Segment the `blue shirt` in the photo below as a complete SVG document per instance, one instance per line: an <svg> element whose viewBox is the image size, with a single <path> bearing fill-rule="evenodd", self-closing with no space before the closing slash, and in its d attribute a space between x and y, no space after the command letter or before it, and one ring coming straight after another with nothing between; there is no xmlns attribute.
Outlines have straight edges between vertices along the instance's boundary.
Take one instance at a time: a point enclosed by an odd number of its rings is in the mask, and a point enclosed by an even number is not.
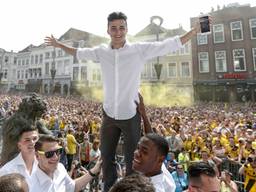
<svg viewBox="0 0 256 192"><path fill-rule="evenodd" d="M188 184L188 180L187 173L185 173L181 176L178 176L177 172L175 171L171 173L175 182L176 186L176 188L175 192L182 192L186 187L187 189Z"/></svg>

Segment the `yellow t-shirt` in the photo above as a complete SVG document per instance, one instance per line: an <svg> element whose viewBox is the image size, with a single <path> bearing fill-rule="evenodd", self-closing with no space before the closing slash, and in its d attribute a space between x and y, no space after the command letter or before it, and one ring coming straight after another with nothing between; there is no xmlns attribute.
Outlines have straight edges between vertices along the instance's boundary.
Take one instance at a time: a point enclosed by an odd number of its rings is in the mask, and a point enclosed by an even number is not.
<svg viewBox="0 0 256 192"><path fill-rule="evenodd" d="M76 141L75 137L71 134L67 134L66 139L67 137L67 142L68 154L73 154L71 155L76 154Z"/></svg>
<svg viewBox="0 0 256 192"><path fill-rule="evenodd" d="M256 192L256 168L254 169L249 163L246 167L246 165L244 166L245 180L245 185L244 189L246 189L246 187L248 184L250 180L255 180L255 181L250 190L250 192Z"/></svg>

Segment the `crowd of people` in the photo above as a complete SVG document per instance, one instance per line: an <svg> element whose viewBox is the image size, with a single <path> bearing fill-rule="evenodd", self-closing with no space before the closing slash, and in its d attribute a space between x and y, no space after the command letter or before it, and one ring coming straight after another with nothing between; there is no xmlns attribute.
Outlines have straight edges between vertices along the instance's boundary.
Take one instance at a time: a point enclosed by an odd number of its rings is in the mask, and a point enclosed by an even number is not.
<svg viewBox="0 0 256 192"><path fill-rule="evenodd" d="M152 131L165 138L168 143L169 151L164 161L165 165L175 182L176 186L176 191L182 191L188 188L188 178L187 171L191 162L204 161L212 165L220 179L222 188L229 187L236 191L238 190L237 185L231 180L237 180L243 177L233 177L237 175L244 175L245 180L239 180L251 191L255 190L256 185L254 181L256 178L256 117L255 113L256 109L256 105L252 103L236 103L232 104L218 103L200 103L192 106L154 107L146 107L146 113L150 122ZM39 121L50 130L54 135L60 139L60 144L63 148L60 157L60 161L73 179L78 178L95 165L100 154L99 130L102 122L101 115L101 104L94 101L85 101L84 99L72 97L67 98L56 96L47 96L43 98L46 101L48 110ZM22 97L17 95L0 95L0 110L1 116L6 118L14 113L17 109ZM86 186L91 191L98 191L101 187L102 175L98 175L90 181L90 185ZM118 174L119 179L125 176L124 162L119 161ZM118 155L122 156L122 138L121 136ZM142 120L142 128L144 125Z"/></svg>
<svg viewBox="0 0 256 192"><path fill-rule="evenodd" d="M61 49L80 60L92 60L100 63L103 79L104 96L102 104L73 97L66 98L54 96L43 97L47 101L47 106L36 96L23 100L19 106L21 98L17 96L0 95L0 111L1 119L8 119L4 125L4 136L9 142L3 141L5 149L3 165L0 170L0 175L5 175L16 171L22 174L25 178L31 191L80 191L86 189L89 185L89 191L98 191L109 192L118 183L134 172L138 172L150 179L156 192L178 192L186 190L191 191L238 191L237 184L231 179L232 175L242 183L246 191L256 192L256 106L252 103L240 104L202 103L188 107L175 106L169 107L149 107L145 109L142 96L138 92L140 84L140 75L146 61L179 50L198 33L202 33L200 21L196 22L190 31L180 36L171 37L162 41L129 43L126 39L128 28L126 15L121 12L111 12L107 18L107 32L110 37L109 45L81 48L71 47L62 43L52 35L45 38L45 45ZM13 150L13 154L9 154L8 147L19 150L19 155ZM207 21L209 28L213 20L209 16ZM116 164L117 155L123 157L121 161ZM16 112L13 119L7 118ZM18 113L16 109L26 107ZM11 137L15 143L10 143ZM18 133L15 138L13 132Z"/></svg>

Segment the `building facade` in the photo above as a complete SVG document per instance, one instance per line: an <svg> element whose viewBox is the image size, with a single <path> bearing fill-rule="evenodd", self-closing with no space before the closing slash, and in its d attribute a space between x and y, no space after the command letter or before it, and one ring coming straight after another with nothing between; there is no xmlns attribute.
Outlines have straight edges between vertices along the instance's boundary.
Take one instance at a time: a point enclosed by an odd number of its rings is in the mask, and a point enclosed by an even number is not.
<svg viewBox="0 0 256 192"><path fill-rule="evenodd" d="M227 102L232 101L255 101L256 97L256 7L252 7L249 5L240 5L236 3L227 6L222 9L217 10L210 13L212 17L212 24L211 33L201 34L197 34L197 37L192 39L193 71L193 82L194 86L195 100L214 101L223 101ZM191 18L191 27L199 19L197 18Z"/></svg>
<svg viewBox="0 0 256 192"><path fill-rule="evenodd" d="M192 61L191 40L185 44L183 48L175 52L170 53L170 54L153 59L147 62L144 67L144 70L141 75L142 88L149 89L148 93L152 99L161 104L163 99L165 104L171 105L176 103L185 104L189 104L193 103L194 97L193 86L192 65ZM150 24L142 30L133 37L133 41L156 41L156 30L157 26L154 24ZM181 26L175 29L167 29L160 26L159 33L159 39L160 41L170 37L172 37L186 33L186 32ZM162 97L158 100L156 98L157 94ZM160 74L157 74L157 70L160 70ZM156 68L160 66L160 69ZM156 102L151 104L157 104ZM161 92L161 94L158 93Z"/></svg>

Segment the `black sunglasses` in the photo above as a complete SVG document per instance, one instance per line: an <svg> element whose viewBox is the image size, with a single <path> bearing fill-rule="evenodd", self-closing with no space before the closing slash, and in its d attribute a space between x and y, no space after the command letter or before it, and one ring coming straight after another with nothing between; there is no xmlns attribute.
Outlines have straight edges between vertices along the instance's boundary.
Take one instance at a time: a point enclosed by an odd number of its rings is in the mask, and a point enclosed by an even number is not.
<svg viewBox="0 0 256 192"><path fill-rule="evenodd" d="M54 156L55 153L57 156L61 154L62 152L62 148L59 148L59 149L51 151L43 152L45 151L39 151L38 149L38 153L44 155L45 155L46 158L50 158Z"/></svg>

